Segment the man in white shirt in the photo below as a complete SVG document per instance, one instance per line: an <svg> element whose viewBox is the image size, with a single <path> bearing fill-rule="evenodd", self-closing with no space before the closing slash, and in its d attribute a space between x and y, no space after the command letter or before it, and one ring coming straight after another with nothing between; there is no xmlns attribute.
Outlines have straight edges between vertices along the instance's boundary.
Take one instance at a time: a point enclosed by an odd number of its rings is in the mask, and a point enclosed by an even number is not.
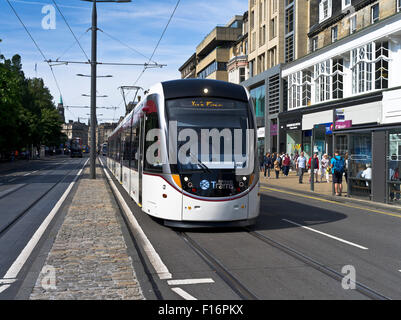
<svg viewBox="0 0 401 320"><path fill-rule="evenodd" d="M370 164L366 164L366 169L362 172L361 177L362 178L370 181L366 181L366 186L370 187L369 186L369 183L372 178L372 169Z"/></svg>
<svg viewBox="0 0 401 320"><path fill-rule="evenodd" d="M301 154L297 159L296 164L296 168L298 172L299 178L299 183L302 184L303 175L306 170L306 162L307 162L305 157L304 156L304 152L301 152Z"/></svg>

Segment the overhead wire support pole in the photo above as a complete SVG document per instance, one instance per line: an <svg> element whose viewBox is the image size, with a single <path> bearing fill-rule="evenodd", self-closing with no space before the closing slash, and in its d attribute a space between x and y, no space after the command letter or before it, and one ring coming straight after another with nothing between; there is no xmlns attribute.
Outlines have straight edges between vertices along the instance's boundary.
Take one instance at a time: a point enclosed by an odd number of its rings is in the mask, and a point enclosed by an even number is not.
<svg viewBox="0 0 401 320"><path fill-rule="evenodd" d="M91 101L90 105L91 109L90 122L90 135L91 139L90 148L90 179L96 179L96 127L97 123L96 116L96 92L97 56L97 13L96 0L93 1L92 18L92 26L91 30L92 36L91 61Z"/></svg>

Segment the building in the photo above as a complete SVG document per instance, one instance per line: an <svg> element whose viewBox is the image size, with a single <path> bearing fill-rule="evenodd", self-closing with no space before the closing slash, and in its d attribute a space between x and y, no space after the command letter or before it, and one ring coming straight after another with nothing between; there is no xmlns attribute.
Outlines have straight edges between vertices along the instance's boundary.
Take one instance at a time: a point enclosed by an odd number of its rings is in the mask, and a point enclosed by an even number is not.
<svg viewBox="0 0 401 320"><path fill-rule="evenodd" d="M62 126L62 132L65 133L69 140L73 138L77 137L81 138L82 144L85 145L89 145L88 142L89 144L88 138L89 126L84 123L81 123L79 120L75 122L71 119L68 123L64 123Z"/></svg>
<svg viewBox="0 0 401 320"><path fill-rule="evenodd" d="M184 79L192 78L196 78L196 53L194 53L179 69L179 70L181 74L181 78Z"/></svg>
<svg viewBox="0 0 401 320"><path fill-rule="evenodd" d="M257 118L259 150L260 156L266 152L277 152L284 148L280 143L278 125L278 115L283 109L285 94L286 90L281 79L281 71L282 65L308 54L309 8L305 0L249 0L248 6L249 18L249 51L248 55L249 67L249 79L241 83L249 89L254 103Z"/></svg>
<svg viewBox="0 0 401 320"><path fill-rule="evenodd" d="M216 26L203 40L196 48L196 78L203 78L228 81L227 63L230 59L230 49L242 34L242 26L243 16L237 15L232 18L225 26Z"/></svg>
<svg viewBox="0 0 401 320"><path fill-rule="evenodd" d="M359 0L310 0L309 54L289 63L282 67L282 76L286 89L284 109L279 115L280 135L280 142L284 147L282 151L292 153L303 150L309 157L313 153L333 155L334 150L339 150L342 155L348 154L348 191L350 195L368 198L381 202L390 202L400 198L401 142L401 75L399 71L401 63L401 4L399 0L381 0L377 1ZM371 179L366 179L365 170L372 172Z"/></svg>
<svg viewBox="0 0 401 320"><path fill-rule="evenodd" d="M60 101L57 107L58 115L59 113L60 121L63 123L65 123L65 111L64 109L62 97L60 95Z"/></svg>
<svg viewBox="0 0 401 320"><path fill-rule="evenodd" d="M230 58L227 63L228 81L234 83L239 84L243 82L249 78L248 57L248 28L249 24L248 17L248 12L245 12L243 16L242 29L242 34L238 39L230 48L229 54Z"/></svg>
<svg viewBox="0 0 401 320"><path fill-rule="evenodd" d="M96 137L98 148L99 151L101 147L101 146L108 141L108 137L109 138L111 134L117 126L117 123L102 123L97 126Z"/></svg>

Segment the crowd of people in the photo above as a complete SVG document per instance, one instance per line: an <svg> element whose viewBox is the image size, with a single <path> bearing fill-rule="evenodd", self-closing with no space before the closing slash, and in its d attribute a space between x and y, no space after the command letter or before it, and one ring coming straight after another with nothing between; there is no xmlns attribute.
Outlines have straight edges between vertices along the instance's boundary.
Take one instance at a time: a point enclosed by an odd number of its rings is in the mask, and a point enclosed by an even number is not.
<svg viewBox="0 0 401 320"><path fill-rule="evenodd" d="M330 183L330 175L332 179L333 184L334 182L336 195L341 195L342 191L342 181L343 175L347 181L348 157L348 153L344 157L340 156L338 151L332 158L328 154L324 154L320 160L317 153L308 159L305 156L304 152L289 155L288 153L282 153L280 154L276 153L266 153L261 164L261 171L264 172L264 178L271 179L271 172L274 171L276 179L279 179L281 171L284 176L288 176L290 170L295 171L299 179L299 183L302 184L304 175L306 172L310 172L309 183L311 182L312 174L312 165L313 167L313 172L316 183L323 182L323 178L328 183Z"/></svg>

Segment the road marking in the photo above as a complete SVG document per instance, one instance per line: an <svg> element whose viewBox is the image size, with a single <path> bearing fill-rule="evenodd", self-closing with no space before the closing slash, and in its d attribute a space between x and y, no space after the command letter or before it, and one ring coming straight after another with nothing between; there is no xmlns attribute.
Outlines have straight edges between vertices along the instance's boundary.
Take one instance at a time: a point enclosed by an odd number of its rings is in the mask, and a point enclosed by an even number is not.
<svg viewBox="0 0 401 320"><path fill-rule="evenodd" d="M210 278L206 278L202 279L191 279L173 280L169 280L166 282L170 285L188 285L195 284L210 283L214 283L214 280Z"/></svg>
<svg viewBox="0 0 401 320"><path fill-rule="evenodd" d="M173 291L186 300L197 300L196 298L189 294L185 291L183 289L176 287L178 288L172 288L171 290Z"/></svg>
<svg viewBox="0 0 401 320"><path fill-rule="evenodd" d="M0 288L0 293L1 293L10 287L9 283L8 285L1 285Z"/></svg>
<svg viewBox="0 0 401 320"><path fill-rule="evenodd" d="M317 197L309 196L301 194L285 191L277 189L264 187L259 187L262 189L288 194L300 197L311 199L334 204L351 208L369 211L372 212L396 217L401 218L401 214L395 214L383 211L357 206L350 205L330 200L322 199Z"/></svg>
<svg viewBox="0 0 401 320"><path fill-rule="evenodd" d="M368 248L364 247L354 243L348 241L331 235L308 227L302 225L292 221L286 219L282 219L282 220L287 222L298 226L308 230L311 231L315 232L333 239L347 244L364 250L368 250Z"/></svg>
<svg viewBox="0 0 401 320"><path fill-rule="evenodd" d="M0 192L0 198L2 198L9 194L10 193L20 188L21 188L27 184L16 184L15 186L11 188Z"/></svg>
<svg viewBox="0 0 401 320"><path fill-rule="evenodd" d="M144 251L149 259L160 279L171 279L172 275L158 254L149 240L128 206L122 196L120 192L111 178L106 169L102 161L99 157L99 160L103 168L107 178L119 201L122 209L124 213L128 219L136 234L143 247Z"/></svg>
<svg viewBox="0 0 401 320"><path fill-rule="evenodd" d="M47 228L50 223L67 197L78 178L82 172L86 164L90 160L88 159L68 187L49 214L36 231L32 237L16 259L6 273L3 278L10 278L14 279L18 277L17 276L32 252L43 235ZM2 292L10 286L8 284L8 287L4 289L0 287L0 293Z"/></svg>
<svg viewBox="0 0 401 320"><path fill-rule="evenodd" d="M11 182L16 180L18 178L14 178L12 179L11 179L7 182Z"/></svg>
<svg viewBox="0 0 401 320"><path fill-rule="evenodd" d="M0 285L5 284L10 284L16 281L18 279L0 279Z"/></svg>

